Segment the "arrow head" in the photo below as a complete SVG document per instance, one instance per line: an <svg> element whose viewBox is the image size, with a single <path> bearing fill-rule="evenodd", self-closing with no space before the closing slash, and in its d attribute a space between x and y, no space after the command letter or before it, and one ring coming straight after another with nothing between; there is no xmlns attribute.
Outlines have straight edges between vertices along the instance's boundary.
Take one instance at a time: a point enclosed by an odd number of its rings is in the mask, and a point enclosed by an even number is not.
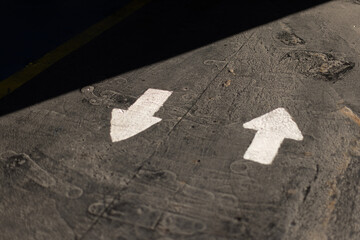
<svg viewBox="0 0 360 240"><path fill-rule="evenodd" d="M292 119L289 113L283 108L278 108L270 112L252 120L242 125L244 128L256 130L260 132L270 132L275 135L280 137L292 139L300 141L303 140L303 136L296 123Z"/></svg>
<svg viewBox="0 0 360 240"><path fill-rule="evenodd" d="M161 119L152 115L157 112L172 93L171 91L160 90L156 89L149 89L127 110L117 109L113 109L112 112L110 135L113 142L121 141L131 137L145 130L155 124L161 121Z"/></svg>
<svg viewBox="0 0 360 240"><path fill-rule="evenodd" d="M276 155L278 150L284 139L284 138L288 138L300 141L303 137L296 123L292 119L289 113L283 108L278 108L271 112L254 119L244 124L243 127L245 128L257 130L254 138L244 155L244 159L251 160L263 164L271 164Z"/></svg>

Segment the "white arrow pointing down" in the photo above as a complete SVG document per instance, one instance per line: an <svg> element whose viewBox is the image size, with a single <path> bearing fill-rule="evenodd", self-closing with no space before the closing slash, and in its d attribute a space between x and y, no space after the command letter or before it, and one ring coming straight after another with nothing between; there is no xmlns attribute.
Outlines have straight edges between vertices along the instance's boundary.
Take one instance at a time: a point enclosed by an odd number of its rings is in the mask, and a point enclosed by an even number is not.
<svg viewBox="0 0 360 240"><path fill-rule="evenodd" d="M304 139L296 123L292 119L289 113L283 108L278 108L271 112L254 119L242 125L244 128L258 130L252 142L248 148L244 155L244 159L251 160L263 164L271 164L273 160L277 154L278 150L282 143L285 138L293 139L299 141Z"/></svg>
<svg viewBox="0 0 360 240"><path fill-rule="evenodd" d="M171 91L160 90L156 89L149 89L131 106L130 106L128 110L116 109L112 109L112 117L111 121L110 134L112 142L116 142L124 140L129 138L145 130L155 124L161 121L162 119L152 116L157 112L172 93Z"/></svg>

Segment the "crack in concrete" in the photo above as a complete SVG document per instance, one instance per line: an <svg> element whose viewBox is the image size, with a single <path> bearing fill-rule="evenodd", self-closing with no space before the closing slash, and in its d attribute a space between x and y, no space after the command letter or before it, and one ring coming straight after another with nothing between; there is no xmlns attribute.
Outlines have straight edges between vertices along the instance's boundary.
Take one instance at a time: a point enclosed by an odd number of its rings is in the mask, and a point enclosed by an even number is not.
<svg viewBox="0 0 360 240"><path fill-rule="evenodd" d="M200 94L198 98L196 100L191 106L185 113L178 121L168 133L168 137L173 131L181 122L196 105L205 93L218 77L227 67L229 64L232 58L238 54L242 49L250 40L254 34L254 31L247 40L240 46L238 50L237 50L226 59L230 59L209 83L205 88Z"/></svg>

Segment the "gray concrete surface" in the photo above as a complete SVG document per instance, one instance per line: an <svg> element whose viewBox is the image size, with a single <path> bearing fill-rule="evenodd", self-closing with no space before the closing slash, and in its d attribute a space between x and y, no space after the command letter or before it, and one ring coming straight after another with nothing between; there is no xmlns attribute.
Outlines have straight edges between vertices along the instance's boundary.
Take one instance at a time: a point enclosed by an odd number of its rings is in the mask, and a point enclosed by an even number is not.
<svg viewBox="0 0 360 240"><path fill-rule="evenodd" d="M333 1L249 30L166 60L108 78L103 81L43 102L1 117L0 122L1 183L0 188L1 239L155 239L160 240L183 239L201 240L250 239L360 239L358 189L360 165L360 69L360 4L349 1ZM243 159L244 154L254 137L255 131L243 128L242 124L280 107L285 108L296 122L304 137L302 141L284 140L272 164L266 165ZM161 118L161 122L127 140L112 143L109 135L112 108L128 109L149 87L174 92L155 116ZM42 77L50 79L57 76L51 70Z"/></svg>

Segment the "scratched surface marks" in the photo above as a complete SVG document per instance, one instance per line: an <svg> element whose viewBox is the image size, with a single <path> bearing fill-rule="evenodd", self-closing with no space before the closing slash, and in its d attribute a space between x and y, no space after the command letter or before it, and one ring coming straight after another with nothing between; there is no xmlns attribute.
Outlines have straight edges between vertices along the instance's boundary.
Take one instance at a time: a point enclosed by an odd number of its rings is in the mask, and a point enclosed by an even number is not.
<svg viewBox="0 0 360 240"><path fill-rule="evenodd" d="M200 240L251 239L358 239L360 234L358 208L358 171L360 131L359 72L358 65L360 48L356 18L360 12L360 6L350 1L336 1L280 20L234 36L179 56L110 79L0 118L0 189L1 239L21 239L24 235L31 239L152 239L161 240L184 239ZM265 165L242 159L257 131L243 128L242 124L280 107L285 108L296 122L304 137L301 142L285 139L271 165ZM137 135L124 141L112 143L110 137L111 112L113 108L128 109L150 87L174 92L154 116L163 120Z"/></svg>

